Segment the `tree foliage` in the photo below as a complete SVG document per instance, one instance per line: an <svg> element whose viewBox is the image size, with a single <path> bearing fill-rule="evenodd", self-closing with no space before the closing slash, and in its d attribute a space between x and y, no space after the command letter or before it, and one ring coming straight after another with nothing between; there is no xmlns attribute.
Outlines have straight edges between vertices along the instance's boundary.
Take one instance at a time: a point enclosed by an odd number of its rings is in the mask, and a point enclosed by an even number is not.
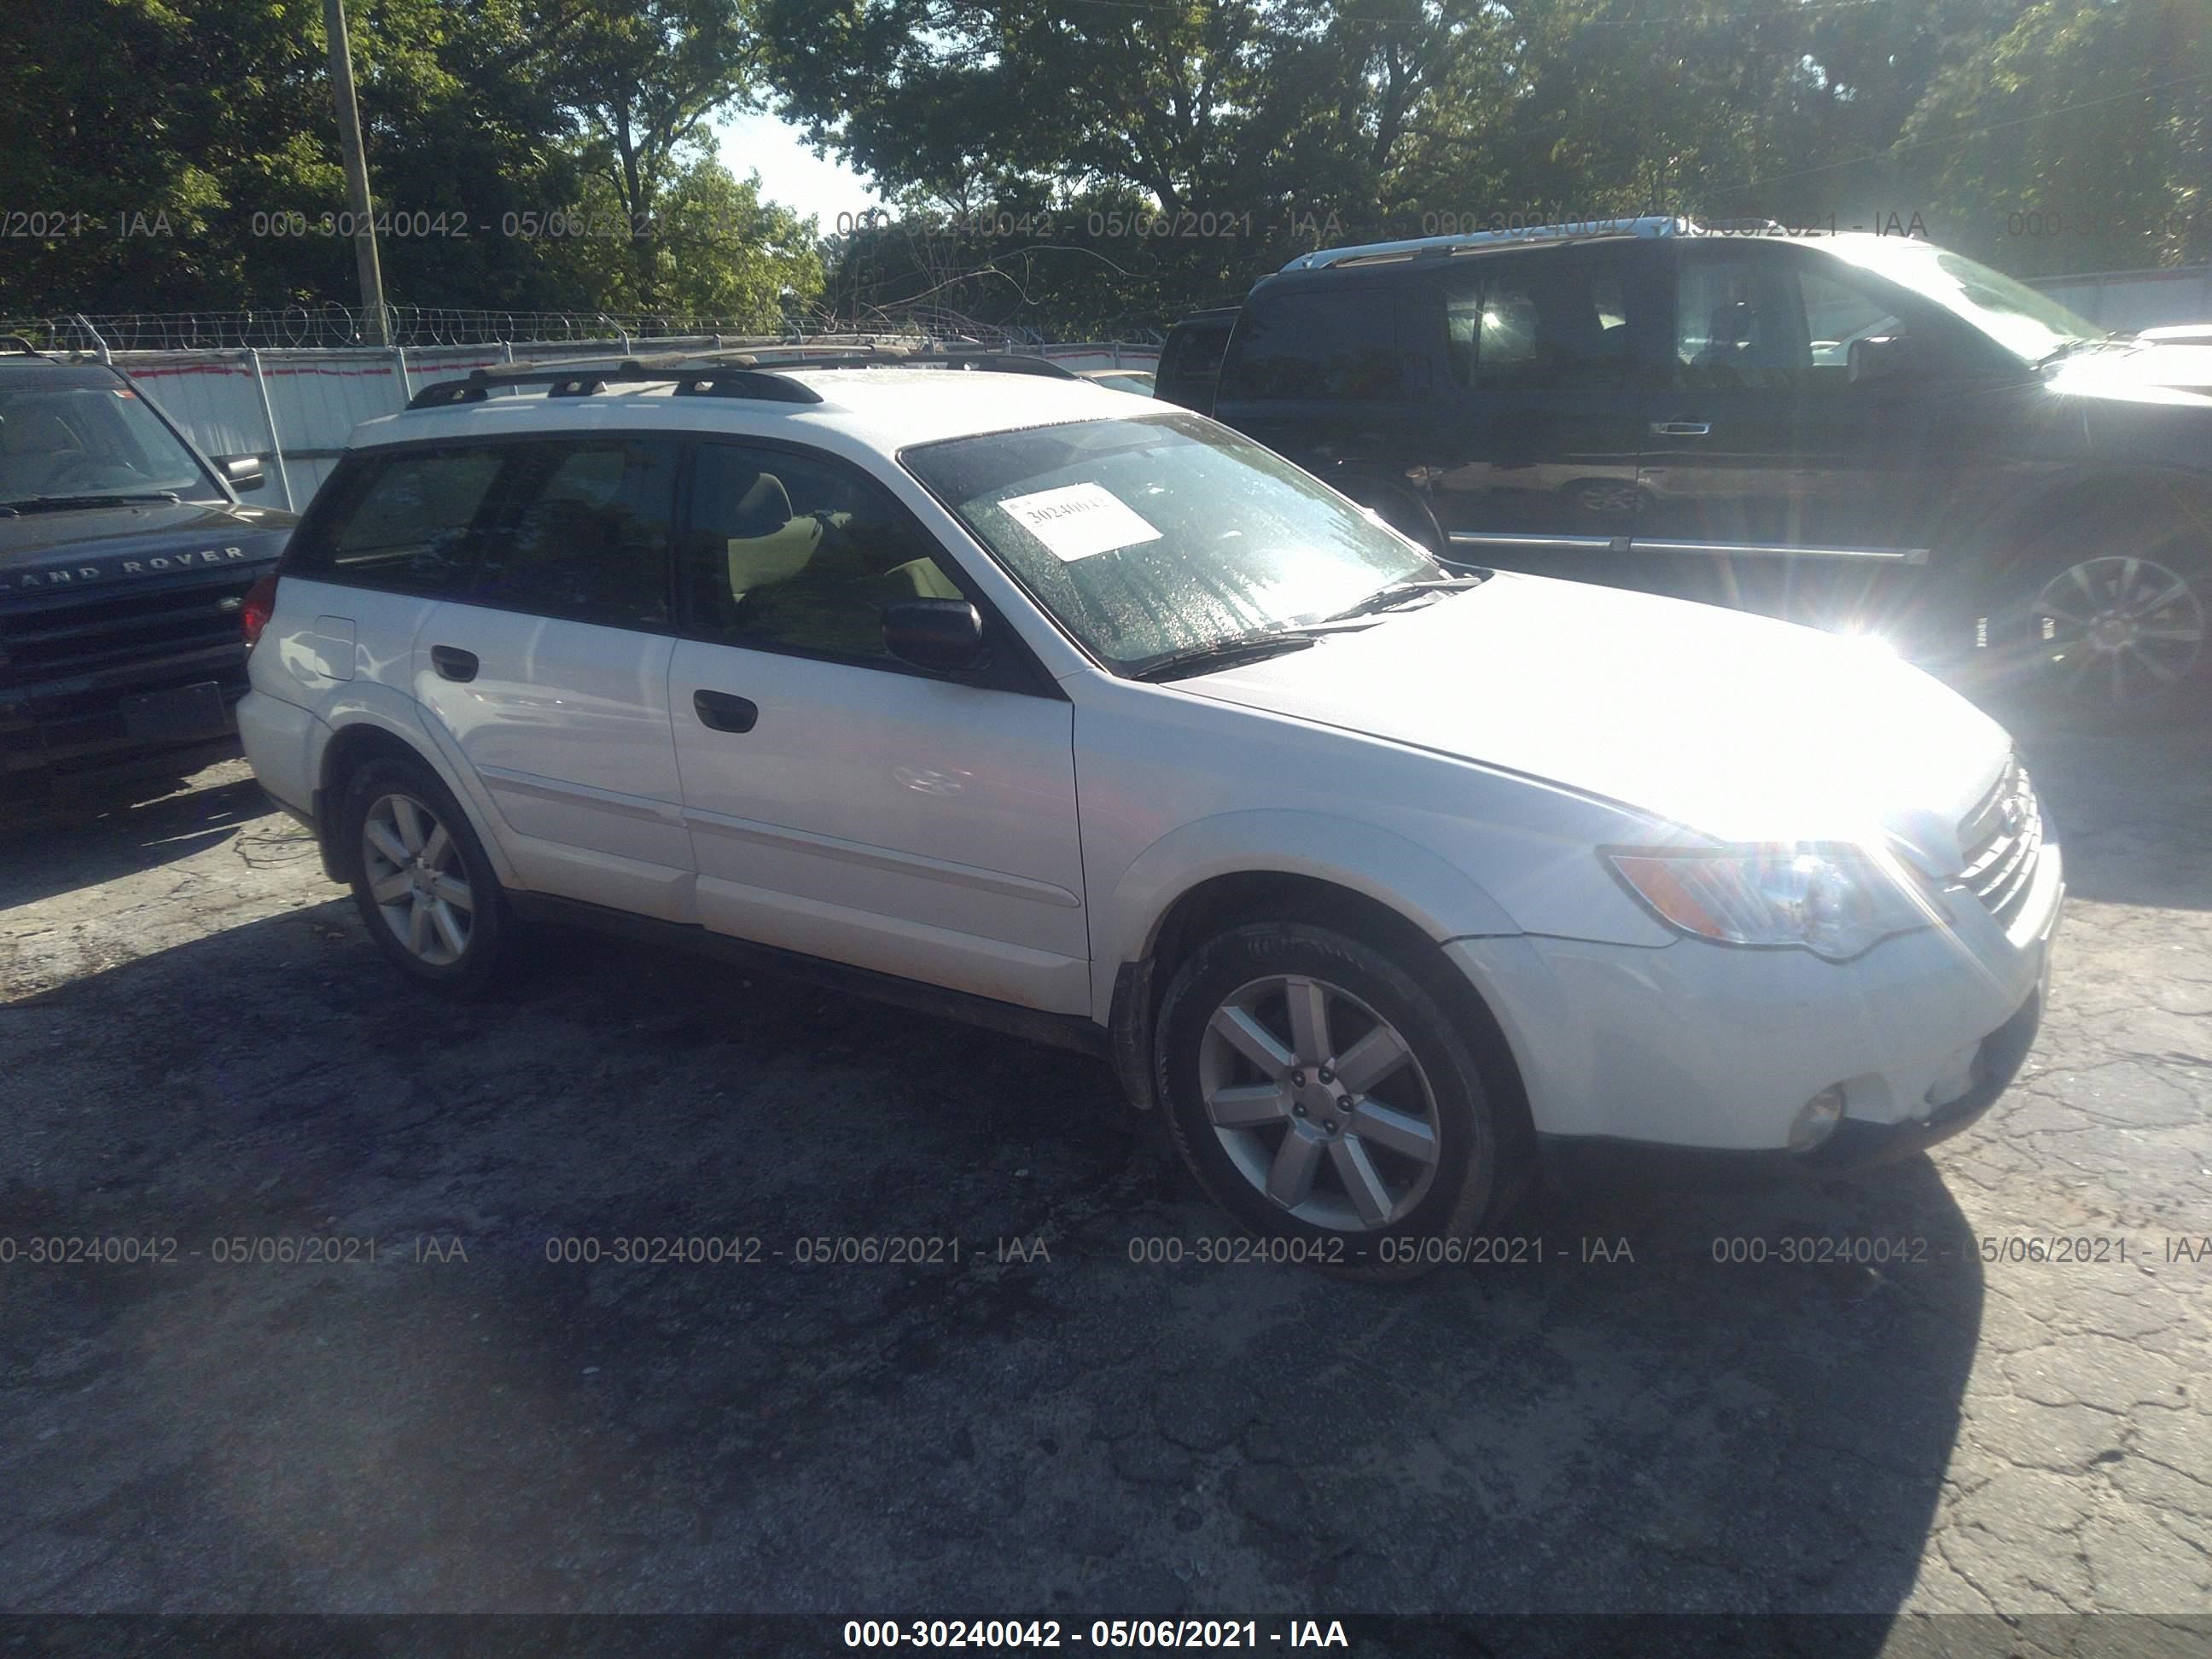
<svg viewBox="0 0 2212 1659"><path fill-rule="evenodd" d="M1911 226L2022 273L2122 268L2206 258L2212 78L2204 0L1227 0L1106 6L1095 0L764 0L769 73L787 115L900 192L898 228L855 241L832 289L894 306L902 292L965 293L987 315L1105 315L1114 295L1224 298L1301 246L1590 216L1680 210L1709 219L1771 218L1791 228ZM1172 215L1185 208L1250 219L1255 229L1231 244L1080 234L1096 204L1131 197ZM1054 209L1054 235L962 246L957 230L980 208Z"/></svg>
<svg viewBox="0 0 2212 1659"><path fill-rule="evenodd" d="M810 298L821 282L811 230L716 162L704 118L740 94L750 73L750 35L732 0L353 0L347 12L388 297L417 306L627 311L719 308L774 319L783 287ZM0 313L272 307L356 297L320 0L89 0L31 6L0 39L0 210L35 211L64 233L0 241Z"/></svg>
<svg viewBox="0 0 2212 1659"><path fill-rule="evenodd" d="M820 305L848 317L924 304L1062 331L1156 325L1322 242L1643 210L1777 219L1789 227L1906 223L2023 275L2212 259L2212 9L2203 0L353 0L349 19L392 298L427 306L708 313L763 320ZM318 0L76 0L23 8L0 38L0 212L45 216L0 242L0 312L261 306L351 297L353 278ZM877 180L896 205L887 223L824 237L720 165L708 123L720 109L769 106Z"/></svg>

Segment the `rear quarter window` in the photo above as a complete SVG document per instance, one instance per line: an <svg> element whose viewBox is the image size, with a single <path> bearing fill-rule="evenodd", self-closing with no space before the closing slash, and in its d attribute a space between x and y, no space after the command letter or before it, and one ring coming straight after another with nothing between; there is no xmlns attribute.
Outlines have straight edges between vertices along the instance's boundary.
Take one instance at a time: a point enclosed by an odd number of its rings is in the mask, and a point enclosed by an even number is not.
<svg viewBox="0 0 2212 1659"><path fill-rule="evenodd" d="M1401 329L1401 297L1395 289L1335 285L1310 290L1262 296L1249 304L1222 372L1222 399L1368 401L1397 398L1414 387Z"/></svg>
<svg viewBox="0 0 2212 1659"><path fill-rule="evenodd" d="M401 451L385 454L362 451L349 457L326 483L290 541L284 564L285 574L353 585L428 594L461 593L470 583L483 512L502 467L513 451L485 446Z"/></svg>

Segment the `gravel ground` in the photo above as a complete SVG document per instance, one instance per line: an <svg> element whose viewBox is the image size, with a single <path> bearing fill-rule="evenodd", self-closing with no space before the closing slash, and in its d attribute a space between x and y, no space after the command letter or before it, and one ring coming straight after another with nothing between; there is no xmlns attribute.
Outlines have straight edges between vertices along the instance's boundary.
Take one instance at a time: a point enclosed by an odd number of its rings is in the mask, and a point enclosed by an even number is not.
<svg viewBox="0 0 2212 1659"><path fill-rule="evenodd" d="M391 975L297 828L266 810L236 762L160 799L51 812L0 836L0 1608L20 1612L777 1611L941 1617L1656 1610L2207 1613L2212 1586L2212 727L2115 741L2028 734L2030 761L2065 833L2074 889L2051 1013L2027 1075L1972 1133L1881 1177L1778 1193L1538 1200L1510 1224L1543 1258L1383 1289L1198 1255L1225 1233L1094 1062L830 994L596 939L551 939L522 984L491 1006L445 1006ZM1899 1243L1915 1259L1866 1266L1717 1263L1716 1240ZM40 1263L32 1241L58 1237L153 1250L157 1262ZM707 1240L754 1261L622 1262L621 1239ZM805 1261L890 1237L928 1241L921 1265ZM356 1241L339 1261L226 1261L301 1239ZM2088 1241L2085 1261L2018 1261L2052 1237ZM2063 1619L2027 1644L2108 1647Z"/></svg>

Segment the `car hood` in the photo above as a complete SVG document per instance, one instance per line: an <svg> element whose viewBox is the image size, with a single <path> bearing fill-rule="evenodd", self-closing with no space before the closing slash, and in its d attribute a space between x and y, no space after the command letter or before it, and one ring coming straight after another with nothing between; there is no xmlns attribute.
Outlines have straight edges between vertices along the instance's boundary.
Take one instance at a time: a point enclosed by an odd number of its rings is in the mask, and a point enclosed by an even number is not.
<svg viewBox="0 0 2212 1659"><path fill-rule="evenodd" d="M1962 862L1955 831L2005 769L2012 744L2002 727L1961 697L1878 646L1711 606L1537 577L1498 574L1476 587L1295 653L1173 684L1193 695L1349 730L1534 777L1621 804L1715 842L1843 841L1894 844L1933 874L1955 871Z"/></svg>
<svg viewBox="0 0 2212 1659"><path fill-rule="evenodd" d="M2159 392L2212 394L2212 344L2191 342L2146 344L2125 350L2094 350L2066 358L2053 366L2050 382L2054 389L2067 392L2122 397Z"/></svg>
<svg viewBox="0 0 2212 1659"><path fill-rule="evenodd" d="M181 501L0 515L0 600L163 578L215 568L246 569L273 561L280 553L295 520L292 514L268 509Z"/></svg>

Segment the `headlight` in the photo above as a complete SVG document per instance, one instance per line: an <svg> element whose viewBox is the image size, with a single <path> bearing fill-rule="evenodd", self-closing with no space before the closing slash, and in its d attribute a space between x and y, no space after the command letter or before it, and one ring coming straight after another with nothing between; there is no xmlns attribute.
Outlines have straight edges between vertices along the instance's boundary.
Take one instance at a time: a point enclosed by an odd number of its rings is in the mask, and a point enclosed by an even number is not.
<svg viewBox="0 0 2212 1659"><path fill-rule="evenodd" d="M1780 845L1700 849L1673 848L1607 849L1604 855L1634 894L1664 922L1699 938L1736 945L1802 947L1832 962L1855 957L1887 936L1939 922L1942 915L1930 895L1914 890L1903 866L1883 864L1856 847Z"/></svg>

